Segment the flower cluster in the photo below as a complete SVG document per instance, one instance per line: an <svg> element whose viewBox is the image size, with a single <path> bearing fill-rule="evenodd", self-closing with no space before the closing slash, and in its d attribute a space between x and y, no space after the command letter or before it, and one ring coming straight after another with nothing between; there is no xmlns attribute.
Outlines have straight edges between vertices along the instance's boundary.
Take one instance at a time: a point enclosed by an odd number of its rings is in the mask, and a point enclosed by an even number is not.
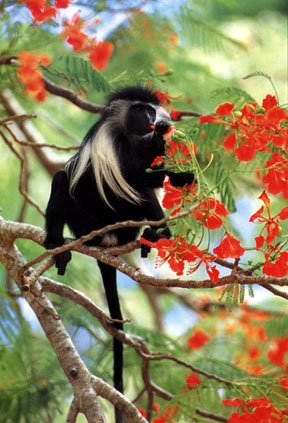
<svg viewBox="0 0 288 423"><path fill-rule="evenodd" d="M140 242L152 248L157 248L158 257L156 262L156 266L160 266L167 262L172 270L179 276L184 274L185 262L188 263L188 273L195 272L203 262L205 264L206 270L212 282L219 282L219 271L216 267L216 265L212 266L210 263L214 261L215 257L208 253L207 249L201 250L195 245L190 245L183 237L179 236L177 238L171 239L161 238L155 242L150 242L144 238L140 238Z"/></svg>
<svg viewBox="0 0 288 423"><path fill-rule="evenodd" d="M199 118L200 123L211 122L219 124L223 124L231 130L224 140L223 144L224 150L232 150L239 161L246 162L251 161L255 157L257 153L265 152L272 156L266 161L265 169L262 173L261 180L271 194L281 194L284 198L288 198L288 158L287 154L288 146L288 116L285 109L278 107L278 103L275 96L268 94L262 102L262 108L259 108L255 102L251 102L246 105L239 111L234 111L235 105L232 103L226 103L219 105L215 112L217 116L211 115L204 116Z"/></svg>
<svg viewBox="0 0 288 423"><path fill-rule="evenodd" d="M277 423L283 423L286 421L288 414L288 409L280 410L274 407L271 401L266 397L262 397L260 398L254 398L244 401L241 398L227 399L222 400L224 406L228 406L237 407L237 412L232 414L228 420L227 419L228 423L252 423L261 422L266 423L270 422Z"/></svg>
<svg viewBox="0 0 288 423"><path fill-rule="evenodd" d="M282 251L280 247L280 242L273 246L272 243L278 234L279 234L280 230L279 220L284 220L288 219L288 207L283 208L280 213L274 216L271 216L270 207L270 200L266 192L263 191L259 198L264 204L260 209L251 216L249 220L251 222L259 224L264 224L259 236L255 237L256 245L256 249L259 250L266 244L266 246L263 252L265 258L265 262L263 268L263 273L270 276L283 277L288 273L288 251ZM266 240L262 234L265 229L267 233ZM266 210L268 217L263 216L264 210L265 208Z"/></svg>
<svg viewBox="0 0 288 423"><path fill-rule="evenodd" d="M44 66L48 66L51 62L49 56L42 54L34 54L30 52L25 51L21 51L18 56L18 58L20 65L17 71L17 74L20 81L24 86L26 95L32 96L38 101L43 101L46 97L45 87L42 78L42 73L38 66L40 64Z"/></svg>
<svg viewBox="0 0 288 423"><path fill-rule="evenodd" d="M188 263L188 273L195 272L201 264L205 262L206 270L212 282L219 282L219 272L215 265L209 264L217 259L206 250L201 250L195 245L189 245L181 236L173 240L164 239L158 240L155 244L143 239L139 240L145 244L158 249L158 259L156 264L159 266L167 262L172 270L178 275L182 275L185 267L185 262ZM193 142L189 143L189 147L180 141L175 141L171 139L171 135L184 134L179 131L169 130L166 137L165 152L165 156L157 156L151 165L151 167L157 166L165 164L170 170L172 168L176 170L180 168L196 154L196 148ZM193 218L204 226L211 230L220 228L223 223L223 219L229 214L224 204L212 197L208 197L197 206L193 211ZM196 197L196 184L185 184L182 188L173 186L170 181L169 177L166 176L163 185L165 192L162 202L163 207L170 210L174 209L171 214L172 216L179 212L186 203L193 201L191 197ZM212 251L220 258L238 258L243 255L245 251L238 240L233 237L230 233L226 233L222 238L220 245Z"/></svg>
<svg viewBox="0 0 288 423"><path fill-rule="evenodd" d="M211 197L208 197L205 201L201 202L201 204L193 211L193 215L195 219L203 223L204 226L210 229L215 229L220 228L223 222L222 217L227 217L229 213L226 209L225 205Z"/></svg>
<svg viewBox="0 0 288 423"><path fill-rule="evenodd" d="M195 195L195 189L196 185L194 184L190 185L186 184L182 188L171 185L169 177L167 176L164 181L163 185L165 192L164 197L162 201L163 207L167 209L172 209L179 204L180 206L172 211L171 216L173 216L181 210L185 202L186 201L190 201L189 198L186 198L188 194Z"/></svg>
<svg viewBox="0 0 288 423"><path fill-rule="evenodd" d="M57 9L63 9L67 8L70 4L72 0L55 0L54 6L52 6L45 0L18 0L21 2L25 3L26 7L29 9L33 20L37 23L42 23L48 20L57 16Z"/></svg>
<svg viewBox="0 0 288 423"><path fill-rule="evenodd" d="M262 101L262 106L265 111L258 113L257 103L251 102L246 105L238 112L233 112L236 104L230 103L226 103L219 105L215 112L217 116L209 115L198 118L200 123L211 122L218 123L230 127L230 132L223 143L223 147L227 150L232 150L239 161L249 161L253 159L257 152L271 152L271 146L284 146L288 147L287 134L288 136L287 127L282 127L280 123L288 120L287 112L282 108L277 107L277 101L274 96L269 95ZM229 120L223 120L224 116Z"/></svg>
<svg viewBox="0 0 288 423"><path fill-rule="evenodd" d="M107 41L99 41L94 38L90 38L84 31L86 27L92 24L96 24L100 22L99 19L94 20L89 22L82 22L80 17L77 13L71 18L70 22L68 19L64 24L64 29L62 33L62 37L66 40L67 43L71 45L74 51L87 53L90 61L93 67L99 71L102 71L107 65L114 50L113 44Z"/></svg>
<svg viewBox="0 0 288 423"><path fill-rule="evenodd" d="M174 97L169 95L168 90L167 90L164 92L155 89L155 92L158 98L163 105L167 104L168 108L169 106L170 113L172 120L176 121L180 119L181 113L175 109L171 103L171 100L175 99L179 99L179 97Z"/></svg>
<svg viewBox="0 0 288 423"><path fill-rule="evenodd" d="M161 413L161 408L160 404L157 403L153 405L153 411L156 413L157 417L154 417L151 421L151 423L173 423L175 420L172 418L177 414L178 408L179 407L173 406L168 405L170 404L166 404L166 410L162 412ZM147 418L146 412L142 409L137 409L144 418Z"/></svg>

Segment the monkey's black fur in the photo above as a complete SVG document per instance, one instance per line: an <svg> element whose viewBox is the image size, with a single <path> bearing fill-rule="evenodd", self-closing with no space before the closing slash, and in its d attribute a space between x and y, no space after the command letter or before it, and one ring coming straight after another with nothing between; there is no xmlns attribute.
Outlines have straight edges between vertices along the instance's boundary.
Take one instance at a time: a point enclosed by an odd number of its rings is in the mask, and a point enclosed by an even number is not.
<svg viewBox="0 0 288 423"><path fill-rule="evenodd" d="M145 172L156 156L164 154L164 143L163 136L169 128L169 116L161 106L156 94L148 89L136 86L124 88L110 95L108 104L98 122L94 124L87 134L78 153L69 160L66 170L57 172L53 179L51 193L46 212L46 233L45 244L46 248L52 248L62 245L64 241L63 232L66 223L77 238L113 223L128 220L140 221L144 219L159 220L165 217L153 189L162 186L165 175L169 176L172 184L179 187L194 180L192 173L176 174L162 170L150 173ZM116 269L99 262L111 318L122 320L116 284ZM97 237L86 244L97 246L122 245L137 238L138 228L124 228L110 232L102 237ZM122 369L123 365L123 344L114 338L114 384L116 389L123 393ZM56 266L60 275L65 273L66 266L72 257L70 251L55 255ZM158 235L152 228L143 234L149 238L170 237L170 231L164 224L162 234ZM125 423L125 415L116 409L116 423ZM115 327L122 330L123 324L115 322ZM156 131L152 132L151 125L156 125ZM145 247L143 256L148 255Z"/></svg>

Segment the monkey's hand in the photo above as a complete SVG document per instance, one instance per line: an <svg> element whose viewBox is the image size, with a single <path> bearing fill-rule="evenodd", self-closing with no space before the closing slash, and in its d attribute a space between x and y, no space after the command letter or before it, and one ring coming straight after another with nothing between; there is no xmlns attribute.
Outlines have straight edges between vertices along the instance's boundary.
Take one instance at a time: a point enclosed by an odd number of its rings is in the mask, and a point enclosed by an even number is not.
<svg viewBox="0 0 288 423"><path fill-rule="evenodd" d="M151 146L155 155L163 155L164 153L165 140L164 140L163 136L168 130L170 126L170 124L166 121L160 121L156 123L153 137L152 142L152 146Z"/></svg>
<svg viewBox="0 0 288 423"><path fill-rule="evenodd" d="M66 270L66 267L70 260L71 260L72 256L70 251L64 251L64 252L54 255L53 258L55 261L55 265L58 270L58 275L64 275ZM60 244L56 243L48 243L44 242L45 246L47 249L53 249L58 247L63 244L58 245Z"/></svg>
<svg viewBox="0 0 288 423"><path fill-rule="evenodd" d="M170 127L171 126L169 122L165 121L160 121L156 123L155 128L155 132L158 134L163 136L163 135L167 133Z"/></svg>
<svg viewBox="0 0 288 423"><path fill-rule="evenodd" d="M169 178L172 185L176 187L182 187L186 184L191 185L189 184L196 183L197 183L197 180L196 180L193 172L187 172L177 173L169 172Z"/></svg>

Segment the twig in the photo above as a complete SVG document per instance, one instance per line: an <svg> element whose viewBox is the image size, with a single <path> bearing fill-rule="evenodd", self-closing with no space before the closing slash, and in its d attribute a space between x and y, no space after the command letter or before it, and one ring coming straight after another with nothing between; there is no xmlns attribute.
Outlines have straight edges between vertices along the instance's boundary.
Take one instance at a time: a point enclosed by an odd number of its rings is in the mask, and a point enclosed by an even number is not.
<svg viewBox="0 0 288 423"><path fill-rule="evenodd" d="M187 210L176 214L175 216L167 216L160 220L156 221L152 220L136 221L130 220L122 222L117 222L114 224L108 225L100 229L91 231L90 233L79 238L69 243L59 247L52 249L47 249L46 252L36 258L25 265L24 271L28 268L40 262L48 256L58 254L65 251L75 249L96 237L102 236L106 233L110 231L122 228L130 227L153 226L160 226L168 222L187 216L192 213L193 209L198 206L198 202L197 202ZM104 247L102 251L105 251Z"/></svg>
<svg viewBox="0 0 288 423"><path fill-rule="evenodd" d="M287 300L288 300L288 294L284 292L279 290L272 286L268 284L264 285L262 285L262 287L269 291L273 293L274 295L279 296Z"/></svg>
<svg viewBox="0 0 288 423"><path fill-rule="evenodd" d="M62 87L54 83L44 76L42 76L43 81L45 85L45 89L52 94L62 97L68 100L80 108L89 112L98 114L103 112L105 106L101 105L95 104L86 100L85 100L80 97L73 91L64 87Z"/></svg>
<svg viewBox="0 0 288 423"><path fill-rule="evenodd" d="M25 191L24 185L25 165L25 160L23 156L15 149L13 145L3 132L4 131L0 130L0 134L5 142L20 161L21 165L20 166L20 171L19 190L20 192L32 206L34 206L43 217L45 214L41 207L34 201L28 193L29 192Z"/></svg>
<svg viewBox="0 0 288 423"><path fill-rule="evenodd" d="M17 115L11 116L7 118L0 119L0 125L4 125L12 121L18 121L28 119L35 118L38 116L35 114L20 114L22 115Z"/></svg>

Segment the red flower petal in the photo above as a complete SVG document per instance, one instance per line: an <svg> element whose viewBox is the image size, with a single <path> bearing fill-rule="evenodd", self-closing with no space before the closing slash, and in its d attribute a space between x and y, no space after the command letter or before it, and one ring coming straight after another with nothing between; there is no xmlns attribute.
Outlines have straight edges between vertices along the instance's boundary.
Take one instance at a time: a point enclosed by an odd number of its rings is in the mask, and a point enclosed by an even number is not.
<svg viewBox="0 0 288 423"><path fill-rule="evenodd" d="M114 45L111 43L107 41L101 41L100 43L94 44L90 47L90 51L89 60L90 60L93 67L99 71L103 71L104 69L107 65L114 50Z"/></svg>
<svg viewBox="0 0 288 423"><path fill-rule="evenodd" d="M235 106L235 104L231 103L223 103L225 104L220 104L217 108L215 112L218 116L230 116L230 115L233 110Z"/></svg>
<svg viewBox="0 0 288 423"><path fill-rule="evenodd" d="M255 236L256 246L256 250L258 250L262 248L264 244L265 239L264 238L261 234L260 236L256 237Z"/></svg>
<svg viewBox="0 0 288 423"><path fill-rule="evenodd" d="M217 255L220 258L238 258L244 254L245 250L240 244L240 241L239 241L233 237L230 233L226 233L222 239L221 243L218 247L214 248L213 253Z"/></svg>
<svg viewBox="0 0 288 423"><path fill-rule="evenodd" d="M272 108L273 107L278 104L276 97L269 94L268 93L264 100L263 98L262 106L266 111Z"/></svg>
<svg viewBox="0 0 288 423"><path fill-rule="evenodd" d="M255 147L250 145L250 146L243 144L241 144L238 148L234 150L234 154L235 154L239 161L243 161L246 162L251 160L255 157L256 153L256 151Z"/></svg>
<svg viewBox="0 0 288 423"><path fill-rule="evenodd" d="M232 131L231 131L230 135L227 137L223 143L223 147L227 150L233 150L235 148L236 144L236 137Z"/></svg>

